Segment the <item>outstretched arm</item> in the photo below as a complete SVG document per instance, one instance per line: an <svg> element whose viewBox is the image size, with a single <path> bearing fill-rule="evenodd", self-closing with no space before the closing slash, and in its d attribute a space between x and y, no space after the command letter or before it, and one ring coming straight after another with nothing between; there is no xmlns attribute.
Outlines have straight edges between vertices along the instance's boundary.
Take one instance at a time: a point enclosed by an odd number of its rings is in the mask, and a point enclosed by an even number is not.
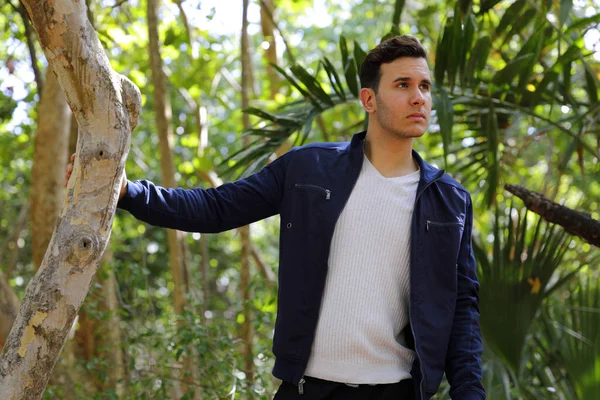
<svg viewBox="0 0 600 400"><path fill-rule="evenodd" d="M279 213L284 183L286 156L274 161L259 172L241 180L224 184L217 188L204 189L200 188L186 190L160 187L147 180L129 181L124 177L118 207L128 211L138 219L156 226L193 232L214 233L236 228ZM67 181L72 170L71 163L67 168Z"/></svg>

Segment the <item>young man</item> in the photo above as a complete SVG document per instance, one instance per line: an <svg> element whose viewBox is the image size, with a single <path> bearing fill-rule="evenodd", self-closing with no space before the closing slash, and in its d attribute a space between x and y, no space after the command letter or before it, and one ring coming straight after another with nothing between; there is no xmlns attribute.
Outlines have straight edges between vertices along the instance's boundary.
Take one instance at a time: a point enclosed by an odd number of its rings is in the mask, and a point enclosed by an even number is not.
<svg viewBox="0 0 600 400"><path fill-rule="evenodd" d="M445 371L451 386L451 398L463 400L485 399L481 367L482 342L479 329L478 288L475 262L471 246L472 208L469 193L448 175L424 162L412 148L414 139L423 135L429 123L431 107L431 79L424 48L411 36L399 36L384 42L370 51L361 67L361 102L369 116L368 131L356 134L350 143L320 143L293 149L251 177L212 189L164 189L146 181L125 181L119 206L149 224L180 230L208 233L236 228L278 213L281 217L278 313L273 346L276 359L273 374L283 381L274 399L395 399L430 399L436 392Z"/></svg>

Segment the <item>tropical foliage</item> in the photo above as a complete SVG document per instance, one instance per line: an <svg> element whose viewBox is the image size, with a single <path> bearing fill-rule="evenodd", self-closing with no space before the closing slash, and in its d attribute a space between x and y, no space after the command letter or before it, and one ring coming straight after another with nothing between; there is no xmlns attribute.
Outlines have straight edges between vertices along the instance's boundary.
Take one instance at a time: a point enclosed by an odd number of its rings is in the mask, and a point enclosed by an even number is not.
<svg viewBox="0 0 600 400"><path fill-rule="evenodd" d="M239 80L241 65L237 33L219 28L220 10L195 1L164 3L161 9L161 38L173 112L174 152L179 186L207 186L206 177L229 179L255 172L287 146L322 140L347 140L366 124L358 98L358 67L366 52L388 34L411 33L427 46L434 80L435 121L416 147L426 158L455 176L472 194L476 214L474 246L479 268L482 324L485 346L485 383L491 399L600 399L600 292L597 249L540 219L502 189L505 183L519 184L600 219L599 155L600 151L600 47L593 48L600 37L600 5L594 0L569 1L495 0L410 3L398 0L373 2L333 1L315 12L316 2L278 0L271 11L278 29L278 85L269 77L261 48L265 47L258 17L251 19L255 95L246 113L252 116L253 128L243 131ZM201 387L205 398L270 398L277 384L270 374L273 358L270 348L277 294L269 275L276 271L278 223L276 217L252 226L252 241L258 255L251 280L254 377L245 376L238 328L246 319L238 291L240 283L240 242L238 233L186 237L190 308L181 316L175 316L165 233L120 212L112 230L113 261L104 269L116 273L124 352L127 361L126 398L167 398L182 378L174 374L183 355L192 354L201 371L194 384ZM32 275L31 242L26 213L39 95L33 75L24 24L17 16L17 1L0 2L0 55L7 63L0 76L0 161L3 173L0 195L0 267L19 296ZM160 171L147 46L146 14L143 2L90 2L91 15L115 70L131 78L142 89L144 110L134 135L127 168L128 176L160 182ZM83 384L67 394L59 383L47 389L46 398L91 398ZM103 380L111 367L99 358L77 362ZM84 308L99 319L109 318L95 301L87 301ZM118 398L115 390L94 393L95 398ZM180 23L183 9L188 17L190 32ZM437 398L448 398L445 385ZM208 281L202 280L204 265L208 271ZM253 5L257 15L260 2Z"/></svg>

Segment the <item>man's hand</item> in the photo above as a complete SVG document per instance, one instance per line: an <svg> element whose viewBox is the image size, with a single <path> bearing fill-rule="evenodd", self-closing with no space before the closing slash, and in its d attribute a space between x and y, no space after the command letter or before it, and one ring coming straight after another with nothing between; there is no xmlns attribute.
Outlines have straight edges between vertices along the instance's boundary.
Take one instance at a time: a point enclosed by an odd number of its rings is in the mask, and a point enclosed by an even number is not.
<svg viewBox="0 0 600 400"><path fill-rule="evenodd" d="M72 154L70 161L72 161L67 165L65 177L65 181L64 186L66 187L67 185L73 170L74 166L73 165L75 160L76 154ZM121 187L119 195L119 200L121 200L123 196L127 193L127 179L125 171L123 171L121 186Z"/></svg>

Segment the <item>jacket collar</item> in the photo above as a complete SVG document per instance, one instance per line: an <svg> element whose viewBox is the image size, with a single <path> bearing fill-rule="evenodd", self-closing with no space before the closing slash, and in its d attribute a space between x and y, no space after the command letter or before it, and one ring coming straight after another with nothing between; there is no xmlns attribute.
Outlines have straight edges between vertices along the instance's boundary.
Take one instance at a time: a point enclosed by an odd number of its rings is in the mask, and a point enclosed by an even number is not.
<svg viewBox="0 0 600 400"><path fill-rule="evenodd" d="M413 156L420 168L420 179L421 181L419 186L425 185L437 179L444 174L444 171L437 168L424 161L422 157L413 148L412 152ZM366 131L363 131L354 135L349 146L350 158L352 165L362 165L362 161L364 153L363 150L364 142L366 135Z"/></svg>

